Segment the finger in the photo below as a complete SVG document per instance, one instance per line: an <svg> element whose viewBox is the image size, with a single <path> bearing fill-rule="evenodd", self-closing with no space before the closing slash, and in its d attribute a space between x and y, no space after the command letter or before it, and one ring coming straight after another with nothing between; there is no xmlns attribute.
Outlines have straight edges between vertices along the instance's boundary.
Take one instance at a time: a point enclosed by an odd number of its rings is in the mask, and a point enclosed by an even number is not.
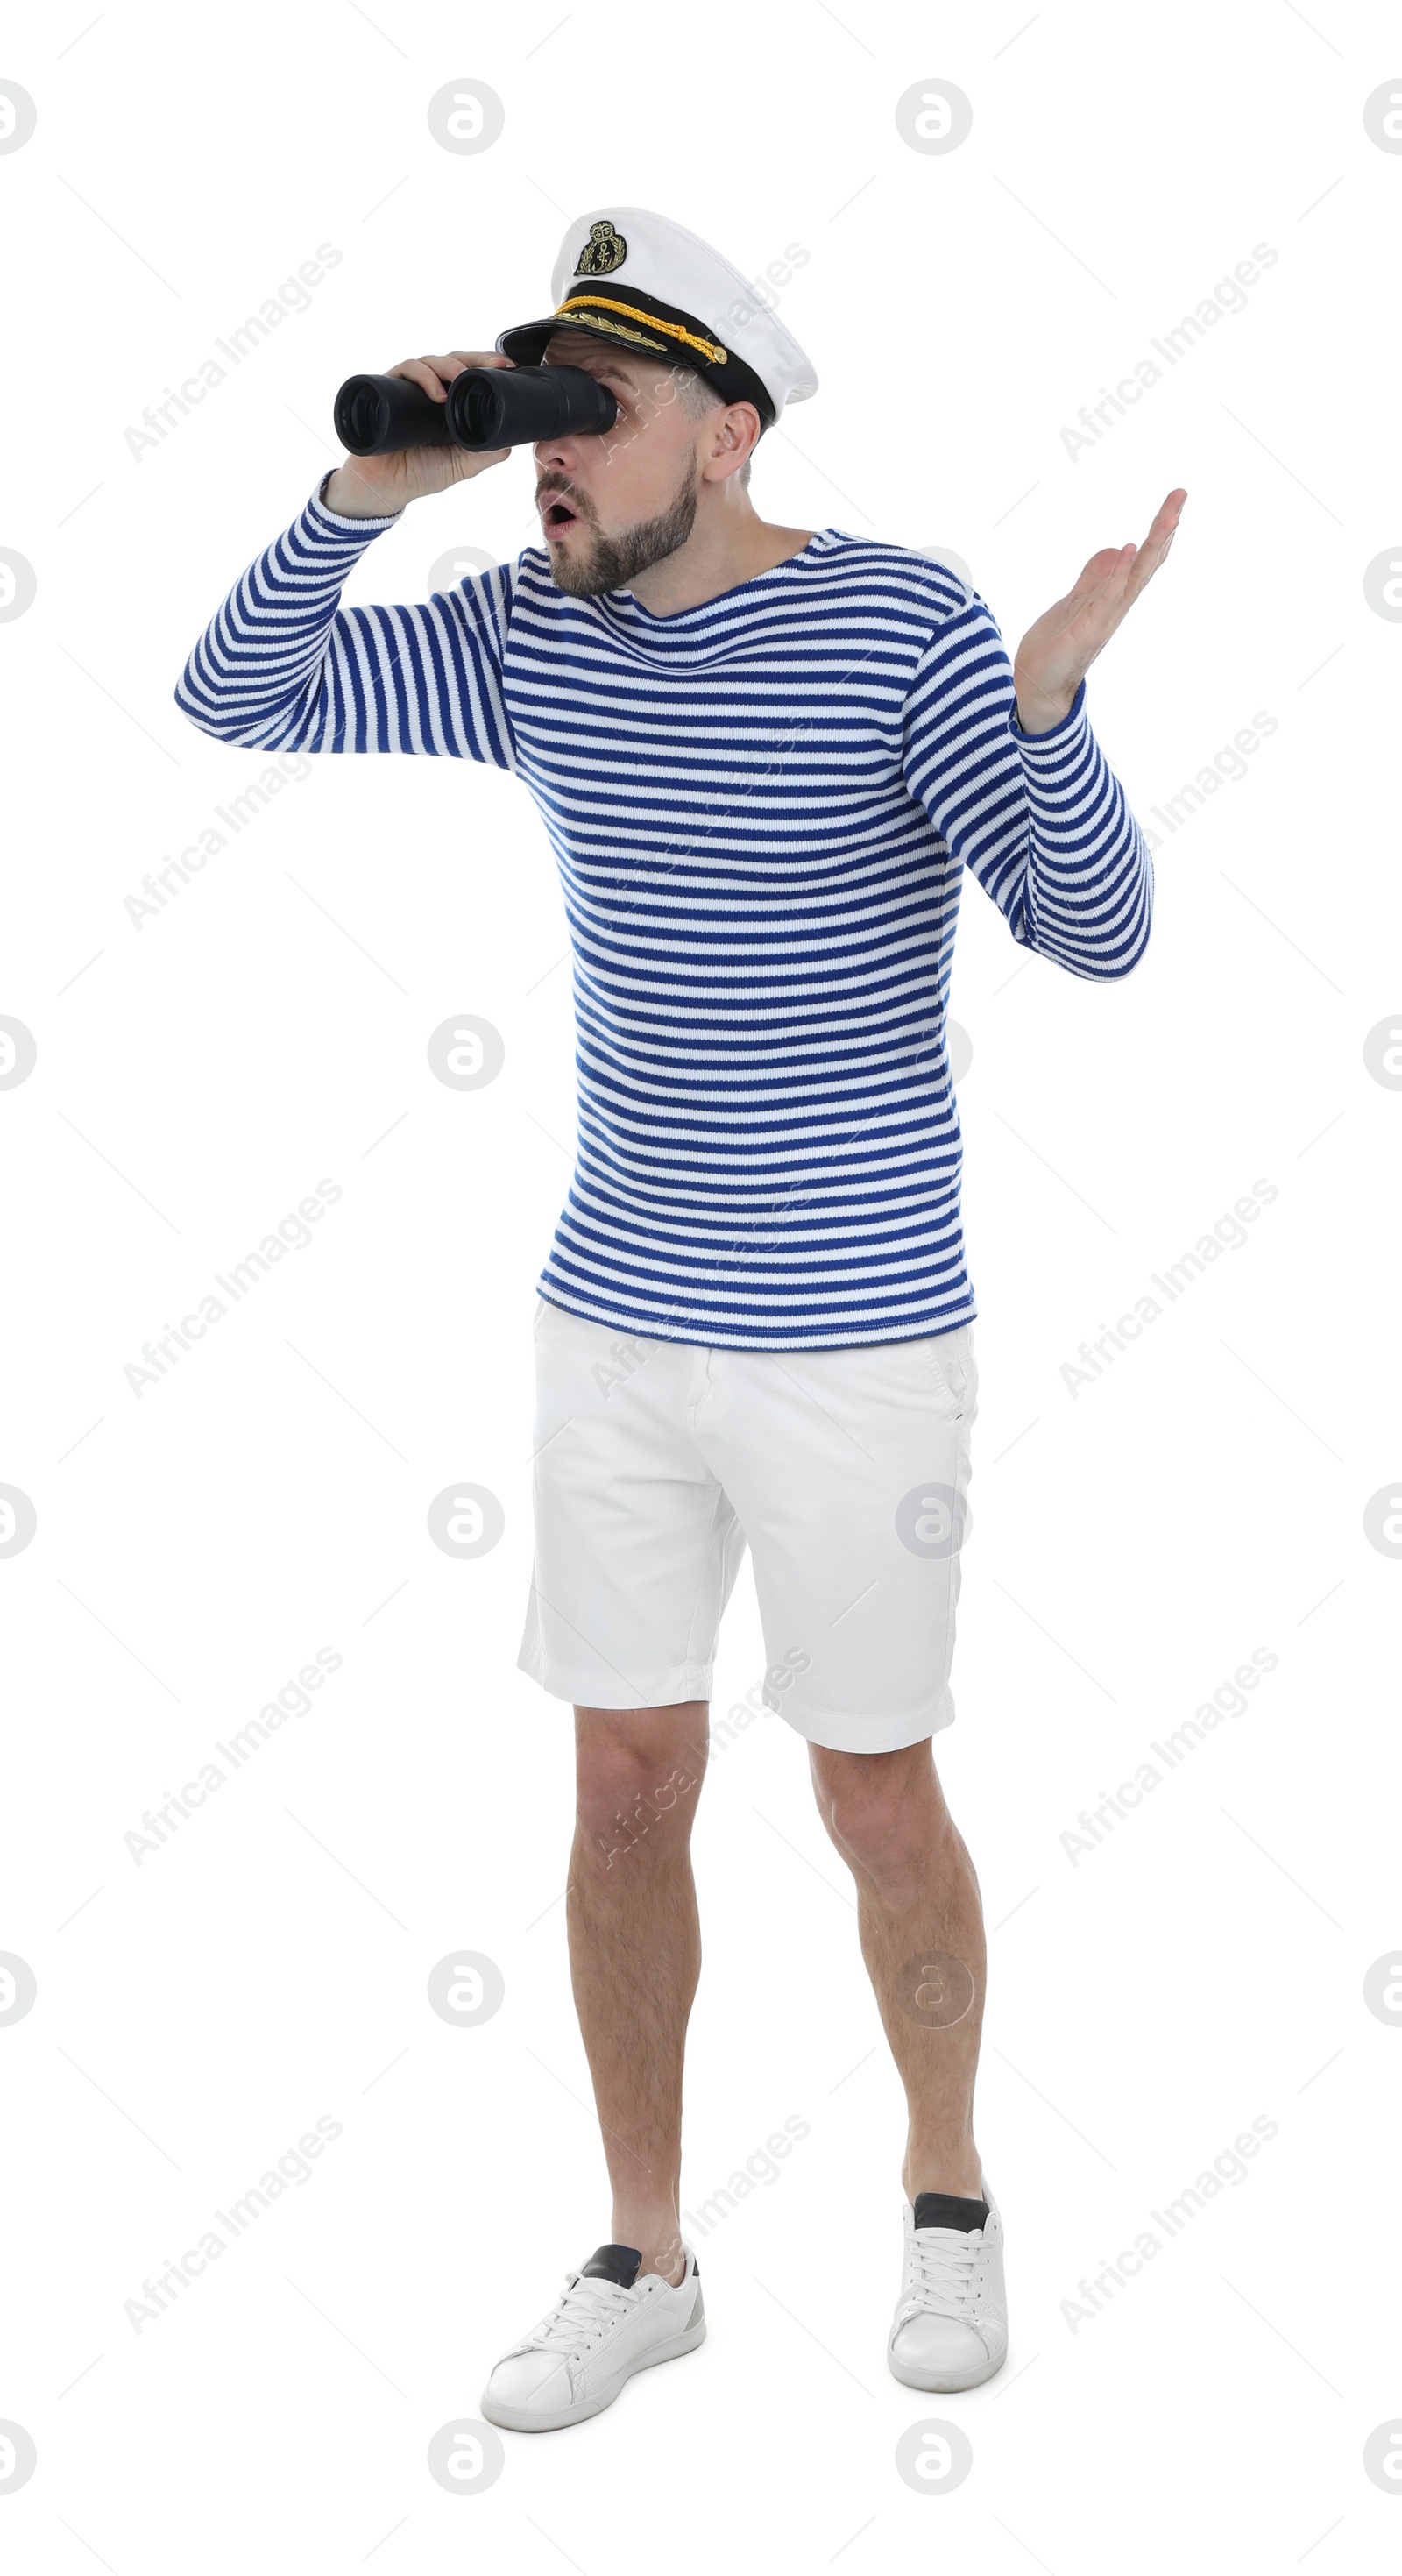
<svg viewBox="0 0 1402 2576"><path fill-rule="evenodd" d="M1069 622L1104 593L1107 583L1113 579L1122 560L1125 549L1104 548L1088 559L1064 600L1056 603L1051 614L1063 613L1063 622Z"/></svg>
<svg viewBox="0 0 1402 2576"><path fill-rule="evenodd" d="M1166 496L1139 551L1139 561L1150 558L1143 579L1162 561L1176 532L1187 495L1181 486Z"/></svg>
<svg viewBox="0 0 1402 2576"><path fill-rule="evenodd" d="M1111 596L1134 597L1163 559L1177 526L1187 494L1185 487L1177 487L1165 498L1141 546L1107 549L1089 559L1077 587L1083 596L1091 597L1098 588Z"/></svg>
<svg viewBox="0 0 1402 2576"><path fill-rule="evenodd" d="M1166 497L1143 545L1101 549L1087 561L1071 591L1049 609L1030 632L1046 645L1069 640L1086 668L1095 659L1168 552L1187 495L1185 487L1177 487Z"/></svg>
<svg viewBox="0 0 1402 2576"><path fill-rule="evenodd" d="M1169 549L1177 532L1186 498L1186 491L1169 495L1169 501L1174 504L1172 518L1159 548L1158 560L1162 561ZM1161 520L1167 513L1168 502L1160 515Z"/></svg>
<svg viewBox="0 0 1402 2576"><path fill-rule="evenodd" d="M445 384L449 383L468 367L479 367L493 362L475 353L457 351L444 354L436 354L425 357L420 363L434 370Z"/></svg>
<svg viewBox="0 0 1402 2576"><path fill-rule="evenodd" d="M1132 595L1129 586L1137 550L1131 546L1113 551L1110 569L1103 579L1083 597L1074 616L1066 621L1066 633L1078 652L1089 661L1102 649L1125 615Z"/></svg>
<svg viewBox="0 0 1402 2576"><path fill-rule="evenodd" d="M1131 545L1101 549L1087 560L1071 591L1048 610L1037 626L1051 640L1073 628L1078 649L1083 649L1093 641L1097 653L1119 623L1135 593L1131 585L1142 550ZM1147 580L1150 564L1142 577Z"/></svg>
<svg viewBox="0 0 1402 2576"><path fill-rule="evenodd" d="M1171 541L1173 531L1171 530L1160 545L1151 545L1147 540L1137 551L1126 586L1124 603L1126 607L1139 597L1161 564Z"/></svg>
<svg viewBox="0 0 1402 2576"><path fill-rule="evenodd" d="M432 393L440 386L445 388L466 367L475 367L509 362L472 352L453 352L442 354L429 354L416 361L405 362L401 367L391 371L423 384L424 388Z"/></svg>
<svg viewBox="0 0 1402 2576"><path fill-rule="evenodd" d="M1091 613L1097 613L1114 594L1112 587L1118 577L1122 580L1125 549L1105 548L1087 560L1070 592L1047 612L1044 622L1050 634L1058 633Z"/></svg>
<svg viewBox="0 0 1402 2576"><path fill-rule="evenodd" d="M1185 494L1169 496L1135 557L1126 590L1126 605L1138 597L1165 559L1176 534Z"/></svg>
<svg viewBox="0 0 1402 2576"><path fill-rule="evenodd" d="M514 362L497 353L481 353L456 350L441 358L435 358L432 362L449 380L467 369L510 367Z"/></svg>
<svg viewBox="0 0 1402 2576"><path fill-rule="evenodd" d="M1156 549L1152 550L1146 544L1128 554L1123 580L1117 587L1110 609L1110 632L1120 624L1157 569L1161 556Z"/></svg>
<svg viewBox="0 0 1402 2576"><path fill-rule="evenodd" d="M449 362L430 359L420 359L402 362L387 371L390 375L413 383L436 400L446 401L446 383L436 370Z"/></svg>

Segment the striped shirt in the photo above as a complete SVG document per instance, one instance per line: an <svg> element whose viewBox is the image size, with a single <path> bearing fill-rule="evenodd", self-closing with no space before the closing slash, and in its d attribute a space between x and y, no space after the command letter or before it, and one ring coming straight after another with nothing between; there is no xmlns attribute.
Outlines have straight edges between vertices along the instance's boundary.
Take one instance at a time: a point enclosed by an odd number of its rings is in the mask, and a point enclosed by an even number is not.
<svg viewBox="0 0 1402 2576"><path fill-rule="evenodd" d="M659 618L626 589L582 600L557 590L541 547L416 605L340 608L341 585L389 519L347 520L316 496L242 576L193 650L175 695L190 721L226 744L312 752L395 752L477 759L519 773L536 800L558 864L574 961L578 1097L577 1167L538 1287L549 1302L611 1328L685 1342L774 1350L858 1345L946 1332L976 1317L960 1219L961 1135L946 1046L946 1006L964 869L1003 911L1014 941L1082 977L1108 981L1132 971L1149 938L1154 871L1142 832L1088 725L1083 680L1066 720L1040 737L1020 733L1010 661L992 611L948 569L913 552L825 528L796 556L704 604Z"/></svg>

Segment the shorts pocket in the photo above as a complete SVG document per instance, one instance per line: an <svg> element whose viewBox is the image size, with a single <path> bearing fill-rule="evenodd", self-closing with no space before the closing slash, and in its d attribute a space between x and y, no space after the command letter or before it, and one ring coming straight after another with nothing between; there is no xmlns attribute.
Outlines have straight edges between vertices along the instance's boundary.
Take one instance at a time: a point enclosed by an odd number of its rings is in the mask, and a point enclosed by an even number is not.
<svg viewBox="0 0 1402 2576"><path fill-rule="evenodd" d="M930 1337L922 1346L930 1382L943 1387L962 1411L975 1391L976 1377L969 1327L965 1326L950 1332Z"/></svg>

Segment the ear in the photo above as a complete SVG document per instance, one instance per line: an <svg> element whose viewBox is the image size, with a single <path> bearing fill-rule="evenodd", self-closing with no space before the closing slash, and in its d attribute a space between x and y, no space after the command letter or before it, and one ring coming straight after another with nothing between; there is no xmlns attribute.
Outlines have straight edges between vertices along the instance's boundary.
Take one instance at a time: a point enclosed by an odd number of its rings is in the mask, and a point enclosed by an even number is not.
<svg viewBox="0 0 1402 2576"><path fill-rule="evenodd" d="M762 431L756 406L748 402L739 402L719 410L706 422L707 440L702 452L701 472L703 481L724 482L737 474L753 452Z"/></svg>

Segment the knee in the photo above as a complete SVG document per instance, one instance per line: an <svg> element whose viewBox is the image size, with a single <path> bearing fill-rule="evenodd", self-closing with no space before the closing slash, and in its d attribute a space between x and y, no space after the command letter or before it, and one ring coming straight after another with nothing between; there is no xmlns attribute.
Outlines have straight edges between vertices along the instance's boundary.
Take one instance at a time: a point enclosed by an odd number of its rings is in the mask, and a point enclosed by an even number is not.
<svg viewBox="0 0 1402 2576"><path fill-rule="evenodd" d="M704 1767L704 1745L681 1740L677 1728L595 1722L628 1713L595 1712L580 1720L577 1772L577 1819L585 1851L607 1869L624 1851L675 1846L679 1828L684 1839L689 1832Z"/></svg>
<svg viewBox="0 0 1402 2576"><path fill-rule="evenodd" d="M836 1779L816 1780L820 1810L832 1841L854 1872L870 1881L884 1902L897 1909L919 1900L944 1838L954 1830L940 1799L919 1793L903 1770L888 1769L880 1757L861 1757L863 1769L844 1768Z"/></svg>

